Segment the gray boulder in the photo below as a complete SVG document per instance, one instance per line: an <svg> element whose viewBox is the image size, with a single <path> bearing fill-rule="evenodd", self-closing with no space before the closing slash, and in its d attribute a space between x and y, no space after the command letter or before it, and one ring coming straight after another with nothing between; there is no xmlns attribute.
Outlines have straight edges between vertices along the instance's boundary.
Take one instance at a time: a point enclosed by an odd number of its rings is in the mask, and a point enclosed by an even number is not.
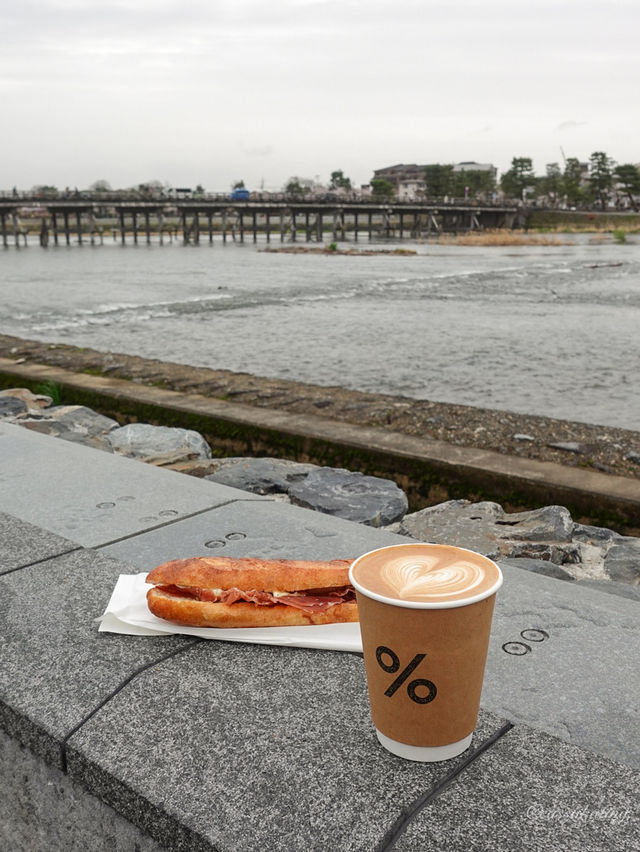
<svg viewBox="0 0 640 852"><path fill-rule="evenodd" d="M120 426L116 421L102 415L85 406L55 406L39 414L32 411L28 417L15 421L20 425L38 432L111 452L111 448L106 441L107 434Z"/></svg>
<svg viewBox="0 0 640 852"><path fill-rule="evenodd" d="M28 410L27 403L20 399L13 396L0 396L0 418L4 419L8 418L12 418L22 414L26 414Z"/></svg>
<svg viewBox="0 0 640 852"><path fill-rule="evenodd" d="M502 529L496 529L495 522L504 516L504 511L499 504L491 502L470 503L466 500L451 500L405 516L400 524L394 525L393 531L420 541L441 544L448 544L469 549L492 558L498 558L500 554L497 540Z"/></svg>
<svg viewBox="0 0 640 852"><path fill-rule="evenodd" d="M12 397L20 400L25 403L26 409L34 411L50 406L53 400L50 396L42 394L35 394L27 388L13 388L0 391L0 399L8 397Z"/></svg>
<svg viewBox="0 0 640 852"><path fill-rule="evenodd" d="M494 559L514 557L555 562L559 564L580 562L580 544L572 542L571 534L574 524L567 509L560 506L549 506L527 512L507 513L499 504L491 502L472 503L465 500L452 500L406 516L395 531L421 541L453 545L470 549Z"/></svg>
<svg viewBox="0 0 640 852"><path fill-rule="evenodd" d="M303 479L318 466L282 459L260 458L230 457L211 461L216 470L203 478L232 487L262 495L277 494L286 494L292 484Z"/></svg>
<svg viewBox="0 0 640 852"><path fill-rule="evenodd" d="M401 522L389 529L419 541L456 545L517 566L563 580L572 579L601 585L613 582L640 590L640 539L622 536L605 528L575 524L566 508L559 506L549 506L527 512L507 513L499 504L486 502L472 503L465 500L452 500L405 516Z"/></svg>
<svg viewBox="0 0 640 852"><path fill-rule="evenodd" d="M408 503L405 493L392 481L342 469L318 467L310 472L303 480L292 483L288 490L289 497L294 504L330 515L376 527L386 526L402 518L407 511Z"/></svg>
<svg viewBox="0 0 640 852"><path fill-rule="evenodd" d="M194 458L210 459L212 455L210 447L198 432L181 428L155 426L148 424L135 423L114 429L108 434L107 441L115 453L140 460L155 463L165 463L170 460L175 462Z"/></svg>
<svg viewBox="0 0 640 852"><path fill-rule="evenodd" d="M502 512L502 517L496 519L496 525L503 528L502 538L507 538L511 540L568 542L572 541L574 523L568 510L561 506L551 505L534 510L517 513L508 513Z"/></svg>
<svg viewBox="0 0 640 852"><path fill-rule="evenodd" d="M619 536L613 545L609 548L604 559L604 568L608 577L615 581L632 584L640 584L640 538Z"/></svg>

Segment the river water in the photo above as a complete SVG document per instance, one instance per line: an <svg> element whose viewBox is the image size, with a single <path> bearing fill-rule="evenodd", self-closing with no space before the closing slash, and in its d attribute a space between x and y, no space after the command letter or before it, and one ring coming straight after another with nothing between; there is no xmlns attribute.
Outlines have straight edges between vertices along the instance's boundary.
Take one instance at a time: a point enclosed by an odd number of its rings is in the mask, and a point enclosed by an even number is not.
<svg viewBox="0 0 640 852"><path fill-rule="evenodd" d="M583 235L568 235L571 246L469 247L403 242L401 246L418 251L412 256L343 256L263 252L264 244L129 245L107 242L102 246L10 247L0 251L0 333L272 377L507 410L640 430L640 239L634 236L624 245Z"/></svg>

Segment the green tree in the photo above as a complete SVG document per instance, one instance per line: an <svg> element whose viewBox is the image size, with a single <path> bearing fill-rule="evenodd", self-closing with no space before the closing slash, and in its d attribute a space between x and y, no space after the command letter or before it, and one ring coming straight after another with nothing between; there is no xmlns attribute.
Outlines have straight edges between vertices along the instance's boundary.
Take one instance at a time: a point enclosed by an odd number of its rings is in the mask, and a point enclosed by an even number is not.
<svg viewBox="0 0 640 852"><path fill-rule="evenodd" d="M638 205L634 196L640 193L640 171L634 164L620 164L614 170L614 174L615 178L621 185L629 200L631 206L634 211L638 211Z"/></svg>
<svg viewBox="0 0 640 852"><path fill-rule="evenodd" d="M50 185L34 185L31 190L31 194L41 197L54 197L58 195L58 190L56 186Z"/></svg>
<svg viewBox="0 0 640 852"><path fill-rule="evenodd" d="M108 180L100 179L91 184L89 188L91 192L108 192L112 191L111 185Z"/></svg>
<svg viewBox="0 0 640 852"><path fill-rule="evenodd" d="M591 197L598 202L603 210L606 208L608 200L613 184L613 171L616 164L603 152L593 152L589 159L589 184Z"/></svg>
<svg viewBox="0 0 640 852"><path fill-rule="evenodd" d="M453 173L453 194L457 197L462 197L475 198L488 195L495 190L495 180L492 171L483 170L465 169Z"/></svg>
<svg viewBox="0 0 640 852"><path fill-rule="evenodd" d="M563 178L561 169L558 162L546 164L546 173L544 177L539 180L539 188L542 194L546 196L555 205L563 191Z"/></svg>
<svg viewBox="0 0 640 852"><path fill-rule="evenodd" d="M342 170L332 171L329 185L329 189L334 190L339 189L343 189L347 191L352 191L352 184L350 178L346 177L345 176Z"/></svg>
<svg viewBox="0 0 640 852"><path fill-rule="evenodd" d="M523 157L518 158L514 157L511 164L511 168L501 176L501 186L506 195L515 198L524 199L525 191L535 189L536 181L531 158Z"/></svg>
<svg viewBox="0 0 640 852"><path fill-rule="evenodd" d="M305 192L304 188L300 183L298 179L294 177L290 179L286 185L284 190L287 195L293 196L299 198L304 196Z"/></svg>
<svg viewBox="0 0 640 852"><path fill-rule="evenodd" d="M566 198L567 203L574 206L578 205L584 196L583 179L583 169L580 161L576 158L567 158L563 175L562 184L562 189Z"/></svg>
<svg viewBox="0 0 640 852"><path fill-rule="evenodd" d="M452 165L433 164L425 167L424 175L426 186L426 194L429 199L441 199L449 195L454 195L454 174Z"/></svg>
<svg viewBox="0 0 640 852"><path fill-rule="evenodd" d="M243 180L241 180L243 179L235 181L232 185L232 190L239 189L243 189L245 188L245 184Z"/></svg>
<svg viewBox="0 0 640 852"><path fill-rule="evenodd" d="M370 181L370 185L372 190L372 194L375 199L392 199L395 195L395 189L393 184L388 180L380 178L375 178Z"/></svg>

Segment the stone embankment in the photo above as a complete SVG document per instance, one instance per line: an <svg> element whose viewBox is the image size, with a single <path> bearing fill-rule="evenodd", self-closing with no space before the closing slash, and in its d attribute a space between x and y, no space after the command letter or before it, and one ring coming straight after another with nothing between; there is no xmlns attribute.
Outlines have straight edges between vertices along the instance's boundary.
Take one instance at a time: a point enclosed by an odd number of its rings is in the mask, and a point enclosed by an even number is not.
<svg viewBox="0 0 640 852"><path fill-rule="evenodd" d="M54 406L50 397L19 388L0 392L0 419L46 434L216 482L364 524L384 528L415 540L451 544L472 549L499 561L565 581L640 600L640 538L625 536L608 529L575 523L566 507L550 506L518 513L507 513L499 503L452 500L409 514L406 494L392 481L342 469L270 458L213 458L212 449L197 431L139 423L123 425L84 406Z"/></svg>
<svg viewBox="0 0 640 852"><path fill-rule="evenodd" d="M495 451L513 457L555 463L635 479L640 478L640 435L636 431L511 412L381 394L367 393L340 387L329 387L149 359L122 353L107 353L60 343L54 344L0 335L0 356L10 359L16 364L44 364L79 373L117 378L139 384L252 406L258 409L275 409L301 415L315 414L334 421L381 428L389 432L441 441L453 446Z"/></svg>

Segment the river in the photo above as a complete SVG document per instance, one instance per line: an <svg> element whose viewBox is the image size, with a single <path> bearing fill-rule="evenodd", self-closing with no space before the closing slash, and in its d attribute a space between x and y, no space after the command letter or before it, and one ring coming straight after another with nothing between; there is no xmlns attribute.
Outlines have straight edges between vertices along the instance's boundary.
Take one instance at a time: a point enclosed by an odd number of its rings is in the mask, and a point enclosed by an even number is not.
<svg viewBox="0 0 640 852"><path fill-rule="evenodd" d="M264 244L126 245L106 241L104 245L10 248L0 251L0 333L266 376L492 408L640 430L640 237L619 246L606 237L563 235L569 246L472 247L403 241L402 247L416 249L415 256L265 253ZM376 246L361 241L363 250Z"/></svg>

